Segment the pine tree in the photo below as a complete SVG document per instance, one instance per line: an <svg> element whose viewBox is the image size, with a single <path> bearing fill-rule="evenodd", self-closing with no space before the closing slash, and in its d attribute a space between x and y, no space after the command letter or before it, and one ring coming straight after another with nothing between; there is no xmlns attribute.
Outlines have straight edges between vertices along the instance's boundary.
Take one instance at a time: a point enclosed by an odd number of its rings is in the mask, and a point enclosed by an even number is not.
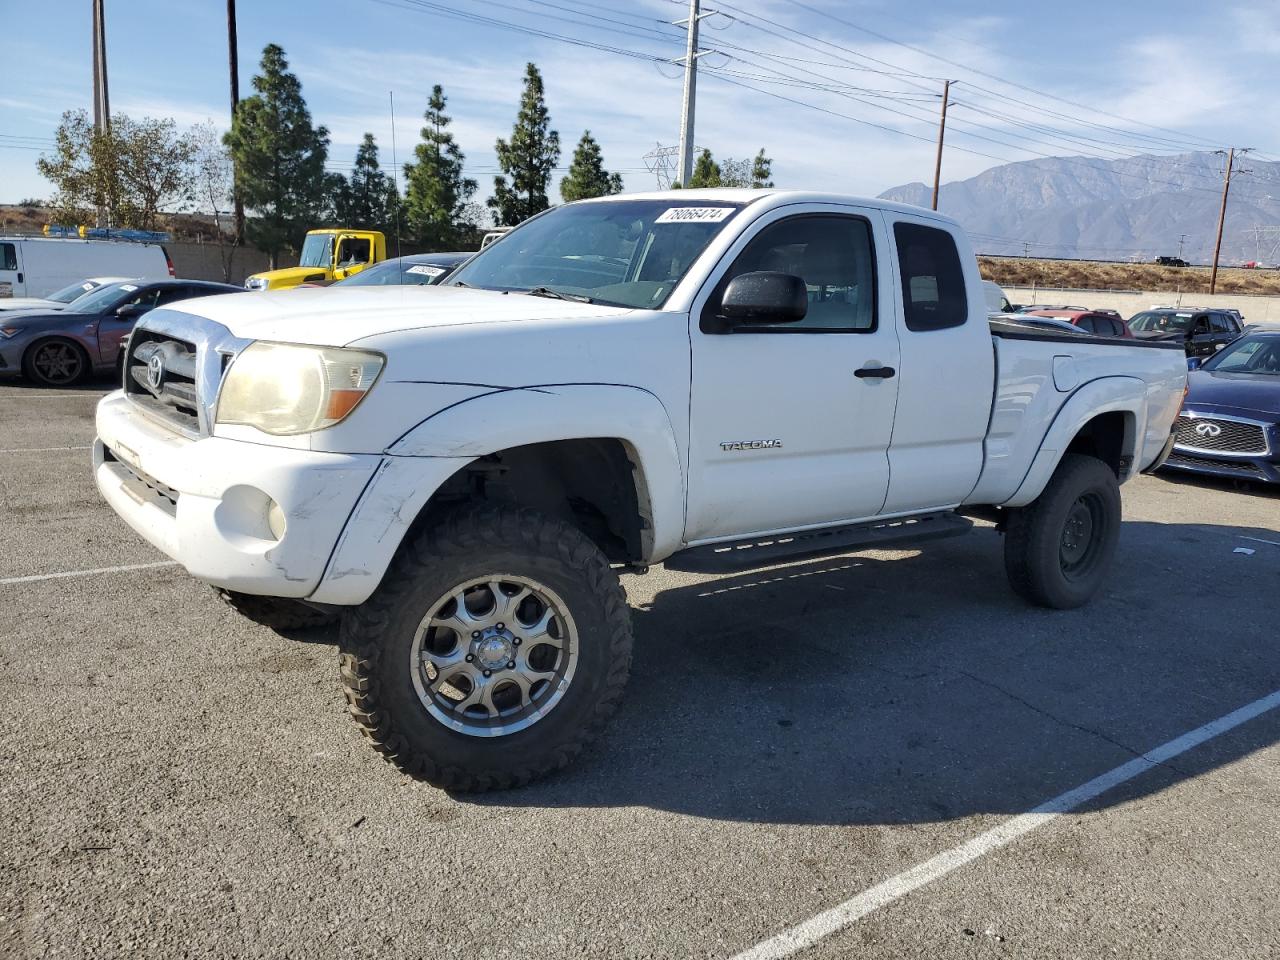
<svg viewBox="0 0 1280 960"><path fill-rule="evenodd" d="M379 230L387 234L393 233L397 205L399 199L390 177L381 170L378 158L378 148L373 134L365 133L357 152L351 176L340 183L335 197L334 208L335 220L343 227Z"/></svg>
<svg viewBox="0 0 1280 960"><path fill-rule="evenodd" d="M560 194L566 202L622 193L623 185L621 174L611 173L604 169L599 145L587 129L576 147L568 174L560 183Z"/></svg>
<svg viewBox="0 0 1280 960"><path fill-rule="evenodd" d="M444 113L448 101L437 83L433 88L424 116L425 124L421 130L421 141L415 148L416 162L405 165L406 185L404 207L407 232L417 241L435 250L457 249L464 235L475 228L469 202L477 187L476 181L462 176L464 155L447 129L452 119Z"/></svg>
<svg viewBox="0 0 1280 960"><path fill-rule="evenodd" d="M559 133L549 129L549 118L544 99L543 81L535 64L527 63L520 110L517 117L510 142L499 139L495 145L499 165L506 175L494 177L494 196L487 201L499 225L513 226L549 207L547 192L552 172L560 156Z"/></svg>
<svg viewBox="0 0 1280 960"><path fill-rule="evenodd" d="M255 94L237 104L230 131L224 139L235 160L237 189L246 206L257 215L246 223L249 241L269 255L273 268L281 250L293 251L306 230L314 226L325 206L331 181L324 172L329 141L326 127L314 127L297 77L289 71L283 49L273 43L264 48L259 74L252 79Z"/></svg>
<svg viewBox="0 0 1280 960"><path fill-rule="evenodd" d="M697 156L687 187L691 188L706 188L722 186L722 174L720 166L715 162L709 149L705 149Z"/></svg>

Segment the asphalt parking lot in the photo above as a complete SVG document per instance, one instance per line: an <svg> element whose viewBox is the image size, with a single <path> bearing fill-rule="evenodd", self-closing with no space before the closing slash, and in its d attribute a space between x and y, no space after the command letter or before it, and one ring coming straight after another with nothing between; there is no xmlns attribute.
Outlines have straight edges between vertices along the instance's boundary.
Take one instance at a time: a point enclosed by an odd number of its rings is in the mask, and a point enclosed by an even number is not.
<svg viewBox="0 0 1280 960"><path fill-rule="evenodd" d="M0 955L20 957L731 957L750 950L756 957L1268 957L1280 948L1280 648L1280 495L1212 482L1142 478L1124 487L1126 522L1112 582L1089 608L1064 614L1025 607L1005 586L998 536L990 530L908 551L868 552L717 580L662 571L625 579L637 630L636 658L626 702L603 739L563 775L514 793L458 798L405 778L377 757L344 714L332 632L281 636L241 619L132 534L99 500L88 470L94 402L110 385L50 392L0 383L0 674L8 716L1 729ZM1026 813L1121 767L1130 773L1059 815Z"/></svg>

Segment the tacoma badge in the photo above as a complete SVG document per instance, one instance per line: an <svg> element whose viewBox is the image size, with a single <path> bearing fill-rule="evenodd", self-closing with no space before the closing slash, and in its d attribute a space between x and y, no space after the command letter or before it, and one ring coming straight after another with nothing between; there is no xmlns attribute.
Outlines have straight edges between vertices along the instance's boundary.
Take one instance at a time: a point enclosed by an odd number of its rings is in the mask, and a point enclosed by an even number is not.
<svg viewBox="0 0 1280 960"><path fill-rule="evenodd" d="M782 448L782 441L779 439L761 440L747 441L725 442L719 443L723 451L733 451Z"/></svg>

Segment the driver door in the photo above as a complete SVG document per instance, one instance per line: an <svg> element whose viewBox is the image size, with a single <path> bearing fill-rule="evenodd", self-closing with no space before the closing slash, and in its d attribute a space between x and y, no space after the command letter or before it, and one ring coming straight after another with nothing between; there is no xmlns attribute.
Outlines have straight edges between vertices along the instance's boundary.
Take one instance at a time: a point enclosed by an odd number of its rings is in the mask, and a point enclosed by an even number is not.
<svg viewBox="0 0 1280 960"><path fill-rule="evenodd" d="M161 296L161 288L150 288L141 290L111 311L99 318L97 335L98 362L111 363L116 360L122 340L130 333L138 320L157 305ZM120 315L121 310L125 310L125 315Z"/></svg>
<svg viewBox="0 0 1280 960"><path fill-rule="evenodd" d="M691 317L690 472L686 519L686 542L706 542L874 517L885 503L889 479L888 451L897 396L899 349L888 270L876 270L876 250L886 248L883 220L873 211L851 206L803 204L774 211L737 240L694 304ZM725 286L734 276L755 271L779 271L803 278L809 305L805 318L795 323L724 323L716 314Z"/></svg>

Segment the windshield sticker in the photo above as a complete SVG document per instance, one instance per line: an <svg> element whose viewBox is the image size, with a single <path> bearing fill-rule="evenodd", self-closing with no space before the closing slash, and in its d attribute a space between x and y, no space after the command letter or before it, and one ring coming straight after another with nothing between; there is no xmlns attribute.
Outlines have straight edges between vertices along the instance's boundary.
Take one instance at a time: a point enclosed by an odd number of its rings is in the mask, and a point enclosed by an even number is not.
<svg viewBox="0 0 1280 960"><path fill-rule="evenodd" d="M420 264L409 267L405 272L409 274L416 274L425 275L429 277L437 277L443 275L447 269L437 266Z"/></svg>
<svg viewBox="0 0 1280 960"><path fill-rule="evenodd" d="M721 222L733 214L735 207L676 207L669 208L655 219L654 224L689 222Z"/></svg>
<svg viewBox="0 0 1280 960"><path fill-rule="evenodd" d="M129 284L122 284L120 289L127 292L132 292L138 289L137 285Z"/></svg>

